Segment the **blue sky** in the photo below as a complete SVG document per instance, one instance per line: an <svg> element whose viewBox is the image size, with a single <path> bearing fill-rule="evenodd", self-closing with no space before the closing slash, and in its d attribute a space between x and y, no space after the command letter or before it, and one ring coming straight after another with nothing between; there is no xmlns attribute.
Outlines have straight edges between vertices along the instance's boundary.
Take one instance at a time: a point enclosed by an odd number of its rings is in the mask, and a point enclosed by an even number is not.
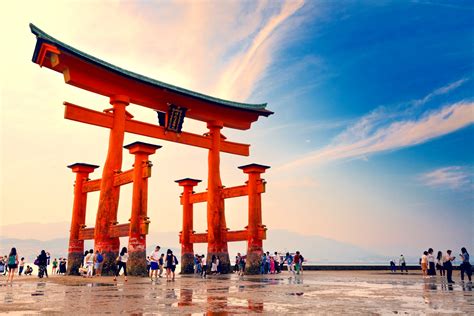
<svg viewBox="0 0 474 316"><path fill-rule="evenodd" d="M30 62L35 40L27 27L30 22L68 44L123 68L178 86L235 101L266 102L275 115L261 119L248 131L223 130L229 140L251 143L251 157L222 156L222 182L227 186L242 184L246 179L237 166L252 162L267 164L273 167L264 175L269 184L263 198L264 222L270 229L282 229L349 242L388 255L402 251L416 255L424 248L474 248L474 204L473 193L474 155L474 75L473 71L474 7L469 1L263 1L152 1L130 2L108 1L30 3L27 7L18 2L9 4L11 14L0 21L3 29L9 29L4 41L16 44L2 57L1 92L1 223L8 225L26 221L51 222L70 220L73 174L64 166L77 161L104 165L108 133L102 129L64 120L62 102L67 101L100 111L109 107L107 99L66 85L59 75ZM181 221L178 199L180 190L173 180L188 177L204 179L198 190L205 189L207 152L134 135L126 135L126 144L138 140L164 145L153 159L154 175L150 180L149 214L152 220L151 232L180 231ZM226 201L228 228L240 229L246 225L246 200ZM126 222L129 217L131 188L123 188L119 210L119 222ZM155 112L131 104L127 109L139 120L155 123ZM88 199L87 225L93 226L98 195ZM204 124L186 120L185 130L202 134L206 132ZM196 231L205 231L205 215L195 215ZM124 154L124 170L133 164L131 158ZM98 178L103 171L99 168L91 178ZM195 214L206 214L199 206Z"/></svg>

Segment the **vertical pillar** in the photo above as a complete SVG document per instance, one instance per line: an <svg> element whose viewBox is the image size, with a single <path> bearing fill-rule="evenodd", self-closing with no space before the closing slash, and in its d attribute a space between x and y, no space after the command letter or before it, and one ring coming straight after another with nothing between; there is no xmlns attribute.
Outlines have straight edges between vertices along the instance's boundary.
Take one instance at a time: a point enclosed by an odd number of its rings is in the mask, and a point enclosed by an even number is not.
<svg viewBox="0 0 474 316"><path fill-rule="evenodd" d="M226 273L230 272L230 263L227 244L227 228L225 219L224 200L221 193L223 189L220 174L220 156L221 134L220 132L223 127L223 122L217 121L207 123L211 140L211 147L208 156L208 180L207 203L208 244L207 263L211 268L211 260L214 255L220 258L221 272Z"/></svg>
<svg viewBox="0 0 474 316"><path fill-rule="evenodd" d="M129 260L127 266L129 275L147 276L146 248L146 235L148 232L148 227L149 221L147 215L148 178L151 174L151 164L148 159L149 155L154 154L157 149L161 148L161 146L140 142L135 142L128 145L124 146L131 154L135 155L134 163L133 176L132 214L130 219L129 242L128 246Z"/></svg>
<svg viewBox="0 0 474 316"><path fill-rule="evenodd" d="M74 190L74 199L70 232L68 255L68 274L78 274L78 270L83 260L84 246L84 241L79 239L79 233L80 229L85 223L87 199L87 193L83 193L83 184L88 178L89 174L93 172L99 166L82 163L76 163L68 166L76 175Z"/></svg>
<svg viewBox="0 0 474 316"><path fill-rule="evenodd" d="M129 103L129 97L118 95L110 97L110 103L113 107L113 126L110 131L108 151L106 160L103 171L100 189L99 203L94 234L95 244L95 249L101 251L105 251L104 263L102 273L104 275L113 274L116 268L115 261L119 251L120 242L118 237L110 238L109 229L111 223L116 223L120 189L120 187L114 187L114 174L121 172L122 160L122 150L125 128L126 112L125 108Z"/></svg>
<svg viewBox="0 0 474 316"><path fill-rule="evenodd" d="M247 228L248 236L247 254L246 269L246 273L251 274L258 274L260 271L261 259L263 251L263 243L262 239L266 229L262 223L261 202L261 194L258 189L260 185L263 185L263 181L261 178L261 174L271 167L255 164L244 165L239 167L244 173L248 174L248 179L247 183L248 191L248 224Z"/></svg>
<svg viewBox="0 0 474 316"><path fill-rule="evenodd" d="M194 254L193 245L191 241L191 236L194 232L193 227L193 203L190 203L190 197L193 193L193 187L202 181L201 180L186 178L185 179L175 180L176 183L183 187L183 192L181 196L181 203L183 206L183 223L182 230L180 234L181 252L181 274L192 274L194 271Z"/></svg>

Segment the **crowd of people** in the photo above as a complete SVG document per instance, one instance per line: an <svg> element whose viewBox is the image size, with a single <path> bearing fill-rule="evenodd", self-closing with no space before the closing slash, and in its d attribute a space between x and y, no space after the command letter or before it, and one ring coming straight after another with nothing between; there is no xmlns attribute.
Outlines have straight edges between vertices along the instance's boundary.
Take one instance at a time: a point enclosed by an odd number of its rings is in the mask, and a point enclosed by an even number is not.
<svg viewBox="0 0 474 316"><path fill-rule="evenodd" d="M299 274L303 272L303 264L305 260L301 253L297 251L293 254L288 252L284 254L275 252L272 256L269 251L262 253L260 269L260 274L278 274L283 272L285 263L290 274ZM438 250L436 257L433 249L429 248L422 256L419 261L423 277L428 278L436 275L438 270L441 277L446 277L448 283L456 283L452 280L453 262L456 257L452 255L452 250L447 250L445 254ZM147 258L147 268L150 279L155 280L162 277L165 270L167 281L174 281L178 259L169 248L165 253L160 253L160 246L156 246L154 251ZM16 248L12 248L9 254L0 258L0 273L7 275L7 282L13 282L14 275L32 275L33 267L25 264L25 258L18 255ZM85 251L82 263L78 272L84 277L101 276L105 255L104 251L90 249ZM48 277L48 266L52 265L51 274L66 274L67 258L51 259L50 253L42 250L33 263L38 266L38 278ZM208 269L212 275L222 273L221 261L219 256L212 255L209 268L204 255L195 254L194 259L194 272L202 277L206 277ZM464 277L467 276L468 282L472 282L472 268L468 251L464 246L459 255L461 261L460 268L461 281L464 282ZM126 282L127 280L127 264L129 257L127 248L123 247L116 259L116 271L114 279L115 281L122 270ZM247 257L238 253L235 258L235 263L233 271L239 275L245 275ZM398 260L399 271L408 273L405 257L401 254ZM397 267L394 259L390 263L391 271L396 273Z"/></svg>
<svg viewBox="0 0 474 316"><path fill-rule="evenodd" d="M147 269L149 272L149 276L152 281L162 277L163 271L166 270L166 277L167 281L175 281L175 273L176 267L179 263L177 257L173 253L171 249L166 250L166 256L164 253L160 253L161 246L156 246L154 251L147 258Z"/></svg>
<svg viewBox="0 0 474 316"><path fill-rule="evenodd" d="M446 277L448 283L455 283L452 279L453 264L452 263L456 257L452 255L452 250L447 250L445 255L443 255L442 251L438 251L437 255L435 257L433 248L430 248L426 251L424 251L422 256L420 259L420 263L423 277L427 278L432 277L437 275L436 271L439 271L440 276ZM464 282L464 276L466 275L469 282L472 282L472 267L470 263L470 257L468 252L466 248L462 246L459 256L461 260L460 269L461 282Z"/></svg>

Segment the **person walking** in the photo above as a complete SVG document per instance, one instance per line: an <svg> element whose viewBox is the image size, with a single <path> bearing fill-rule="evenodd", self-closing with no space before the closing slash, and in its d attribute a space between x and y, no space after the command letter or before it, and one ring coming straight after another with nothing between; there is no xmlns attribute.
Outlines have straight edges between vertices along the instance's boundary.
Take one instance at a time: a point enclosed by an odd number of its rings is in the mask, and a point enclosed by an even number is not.
<svg viewBox="0 0 474 316"><path fill-rule="evenodd" d="M408 275L408 270L406 265L406 261L403 254L401 254L399 260L399 265L401 273L405 270Z"/></svg>
<svg viewBox="0 0 474 316"><path fill-rule="evenodd" d="M461 276L461 282L464 282L464 274L466 274L468 279L471 284L472 280L472 267L470 263L470 257L465 247L462 247L460 257L461 255L462 262L460 266Z"/></svg>
<svg viewBox="0 0 474 316"><path fill-rule="evenodd" d="M127 262L129 258L128 251L126 247L123 247L119 255L116 260L117 262L117 270L114 279L115 282L120 273L120 271L123 267L124 275L124 279L126 283L128 281L127 276Z"/></svg>
<svg viewBox="0 0 474 316"><path fill-rule="evenodd" d="M12 283L14 275L18 267L19 260L18 259L18 255L15 247L13 247L10 252L8 258L8 271L7 284L8 282Z"/></svg>
<svg viewBox="0 0 474 316"><path fill-rule="evenodd" d="M277 274L279 274L281 272L280 265L280 257L277 252L274 252L275 269Z"/></svg>
<svg viewBox="0 0 474 316"><path fill-rule="evenodd" d="M266 272L266 266L268 258L267 257L265 251L262 256L261 269L260 269L261 274L265 274Z"/></svg>
<svg viewBox="0 0 474 316"><path fill-rule="evenodd" d="M436 259L436 267L440 274L440 276L445 276L444 259L444 258L441 251L438 251Z"/></svg>
<svg viewBox="0 0 474 316"><path fill-rule="evenodd" d="M23 272L25 263L25 258L23 257L21 257L19 264L19 276L21 276Z"/></svg>
<svg viewBox="0 0 474 316"><path fill-rule="evenodd" d="M452 272L453 270L452 261L454 261L455 257L453 256L451 256L452 251L448 249L444 258L444 267L446 271L447 281L449 283L455 283L452 279Z"/></svg>
<svg viewBox="0 0 474 316"><path fill-rule="evenodd" d="M396 271L396 266L394 261L392 259L390 262L390 269L392 273L395 273Z"/></svg>
<svg viewBox="0 0 474 316"><path fill-rule="evenodd" d="M429 248L428 251L427 259L428 261L428 275L431 276L436 276L435 262L434 251L432 248Z"/></svg>
<svg viewBox="0 0 474 316"><path fill-rule="evenodd" d="M153 274L155 277L155 279L158 279L158 275L159 263L160 256L159 249L160 251L160 246L156 246L154 251L151 253L149 258L150 264L150 271L149 276L152 282L153 280Z"/></svg>
<svg viewBox="0 0 474 316"><path fill-rule="evenodd" d="M37 258L38 266L39 266L38 277L42 279L45 274L47 278L49 278L47 270L47 255L45 251L46 250L42 250L40 254Z"/></svg>

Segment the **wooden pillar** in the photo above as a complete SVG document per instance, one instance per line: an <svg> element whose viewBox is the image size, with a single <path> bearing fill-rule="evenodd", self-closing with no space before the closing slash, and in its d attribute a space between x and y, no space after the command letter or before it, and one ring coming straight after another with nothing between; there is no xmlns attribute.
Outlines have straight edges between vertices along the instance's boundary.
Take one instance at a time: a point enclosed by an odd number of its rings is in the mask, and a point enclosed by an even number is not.
<svg viewBox="0 0 474 316"><path fill-rule="evenodd" d="M222 273L227 273L231 271L226 237L227 233L227 228L225 219L224 200L221 193L223 189L220 174L220 149L222 136L220 132L223 127L223 122L217 121L207 123L211 140L211 147L208 156L208 177L207 208L208 242L207 267L211 268L211 260L214 255L219 257Z"/></svg>
<svg viewBox="0 0 474 316"><path fill-rule="evenodd" d="M194 273L194 255L193 244L191 241L191 236L194 232L193 227L193 203L190 203L190 197L193 193L193 187L202 181L201 180L187 178L174 181L183 187L183 192L181 196L181 203L183 206L183 220L182 231L180 232L181 254L181 274L190 274Z"/></svg>
<svg viewBox="0 0 474 316"><path fill-rule="evenodd" d="M151 173L151 163L148 159L149 155L154 154L161 146L140 142L135 142L128 145L124 146L131 154L135 155L134 163L133 180L132 211L130 220L129 241L128 245L129 259L127 267L129 275L147 276L146 248L146 235L148 232L148 227L149 221L147 215L148 178Z"/></svg>
<svg viewBox="0 0 474 316"><path fill-rule="evenodd" d="M78 270L83 260L84 248L84 241L79 239L79 232L82 226L85 225L86 208L87 202L87 193L82 192L84 182L88 180L89 174L93 172L99 166L82 163L76 163L68 166L76 175L74 190L74 199L70 232L68 255L68 274L79 274Z"/></svg>
<svg viewBox="0 0 474 316"><path fill-rule="evenodd" d="M109 228L111 224L116 223L119 198L120 186L114 187L114 175L121 172L122 162L122 150L125 128L126 112L125 108L129 103L129 97L118 95L110 97L110 103L113 107L113 126L110 130L109 143L107 156L103 171L100 189L99 203L94 234L95 244L95 250L105 251L104 263L102 273L104 275L110 275L114 273L116 268L115 261L119 251L120 242L118 237L111 238L109 234Z"/></svg>
<svg viewBox="0 0 474 316"><path fill-rule="evenodd" d="M248 236L247 254L246 269L246 273L251 274L258 274L260 271L261 259L263 252L263 244L262 237L266 229L262 222L261 199L261 194L258 190L259 185L263 185L263 181L261 178L261 174L271 167L255 164L244 165L239 167L244 173L248 174L248 179L247 183L248 191L248 224L247 228Z"/></svg>

